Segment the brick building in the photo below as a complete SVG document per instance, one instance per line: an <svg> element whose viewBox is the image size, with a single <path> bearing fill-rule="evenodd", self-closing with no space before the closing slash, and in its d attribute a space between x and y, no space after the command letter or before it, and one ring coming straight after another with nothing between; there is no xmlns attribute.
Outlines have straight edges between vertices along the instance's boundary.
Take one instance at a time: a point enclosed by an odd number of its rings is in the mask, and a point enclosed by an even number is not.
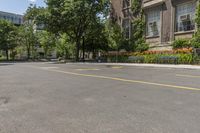
<svg viewBox="0 0 200 133"><path fill-rule="evenodd" d="M146 40L150 45L151 49L171 49L170 45L175 39L182 38L191 38L194 32L195 28L195 13L197 2L197 0L143 0L142 3L142 9L143 7L145 13L146 27ZM131 18L132 20L130 7L131 5L131 0L111 0L113 9L111 14L123 28L125 33L125 37L130 37L131 31L131 27L130 22Z"/></svg>

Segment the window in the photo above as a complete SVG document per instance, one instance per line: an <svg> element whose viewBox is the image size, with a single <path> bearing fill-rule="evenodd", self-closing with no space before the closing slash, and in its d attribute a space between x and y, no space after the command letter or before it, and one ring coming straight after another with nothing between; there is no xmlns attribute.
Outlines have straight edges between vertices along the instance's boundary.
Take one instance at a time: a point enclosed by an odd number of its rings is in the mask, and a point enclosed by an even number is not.
<svg viewBox="0 0 200 133"><path fill-rule="evenodd" d="M122 24L124 36L125 38L129 39L130 33L130 23L129 19L124 19Z"/></svg>
<svg viewBox="0 0 200 133"><path fill-rule="evenodd" d="M14 19L12 15L11 20L13 23L14 21Z"/></svg>
<svg viewBox="0 0 200 133"><path fill-rule="evenodd" d="M21 20L22 21L20 17L19 19L19 24L21 24Z"/></svg>
<svg viewBox="0 0 200 133"><path fill-rule="evenodd" d="M123 0L123 8L127 8L130 7L130 0Z"/></svg>
<svg viewBox="0 0 200 133"><path fill-rule="evenodd" d="M179 5L176 8L176 32L183 31L187 31L194 30L195 26L195 20L194 22L195 16L195 9L196 7L195 2L189 2L191 3L187 3Z"/></svg>
<svg viewBox="0 0 200 133"><path fill-rule="evenodd" d="M158 8L151 10L147 12L146 21L147 19L147 36L153 36L151 37L155 36L159 36L160 32L160 26L161 28L160 23L160 9Z"/></svg>

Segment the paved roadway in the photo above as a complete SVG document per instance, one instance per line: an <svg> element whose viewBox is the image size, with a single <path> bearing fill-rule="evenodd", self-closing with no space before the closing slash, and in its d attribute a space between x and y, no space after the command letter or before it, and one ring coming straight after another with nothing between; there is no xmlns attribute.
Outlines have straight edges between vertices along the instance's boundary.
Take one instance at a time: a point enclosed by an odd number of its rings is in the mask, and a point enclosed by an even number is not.
<svg viewBox="0 0 200 133"><path fill-rule="evenodd" d="M19 63L15 64L0 64L0 133L200 133L200 70L178 69L162 68L140 67L132 67L110 66L85 64L59 64L37 63Z"/></svg>

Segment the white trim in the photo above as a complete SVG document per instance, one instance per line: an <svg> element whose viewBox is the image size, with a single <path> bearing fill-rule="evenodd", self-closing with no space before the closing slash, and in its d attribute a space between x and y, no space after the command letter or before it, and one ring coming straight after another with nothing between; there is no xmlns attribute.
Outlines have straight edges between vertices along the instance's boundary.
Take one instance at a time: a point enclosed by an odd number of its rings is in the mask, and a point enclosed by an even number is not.
<svg viewBox="0 0 200 133"><path fill-rule="evenodd" d="M163 4L165 1L166 0L151 0L153 1L149 1L145 3L143 3L143 8L149 8L153 6L155 6Z"/></svg>

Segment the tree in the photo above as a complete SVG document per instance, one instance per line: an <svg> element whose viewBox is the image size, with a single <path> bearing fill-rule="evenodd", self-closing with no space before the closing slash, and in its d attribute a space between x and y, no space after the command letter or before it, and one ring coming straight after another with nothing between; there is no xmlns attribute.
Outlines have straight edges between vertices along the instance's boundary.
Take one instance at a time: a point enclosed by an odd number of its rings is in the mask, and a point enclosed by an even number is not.
<svg viewBox="0 0 200 133"><path fill-rule="evenodd" d="M86 38L85 42L86 44L85 48L88 53L90 53L91 52L93 56L93 59L95 59L97 54L97 52L102 51L108 51L109 47L107 34L105 28L105 24L103 23L97 23L93 25L90 28L90 29L86 35L87 35ZM96 28L97 27L99 28Z"/></svg>
<svg viewBox="0 0 200 133"><path fill-rule="evenodd" d="M37 7L36 5L30 4L30 5L26 11L25 15L24 16L24 20L29 23L32 23L38 26L42 25L44 29L44 25L46 24L47 18L46 20L47 13L47 9L43 7Z"/></svg>
<svg viewBox="0 0 200 133"><path fill-rule="evenodd" d="M121 47L121 43L123 39L122 36L121 27L115 22L113 22L109 20L106 22L106 31L108 39L109 46L111 49L119 51Z"/></svg>
<svg viewBox="0 0 200 133"><path fill-rule="evenodd" d="M0 49L6 52L6 59L9 60L9 51L10 49L12 53L15 51L13 51L17 45L16 40L16 27L12 24L11 23L4 20L0 20Z"/></svg>
<svg viewBox="0 0 200 133"><path fill-rule="evenodd" d="M58 39L56 45L56 47L58 55L64 57L66 59L70 58L70 56L72 56L74 52L74 45L70 43L69 36L68 38L67 34L61 34Z"/></svg>
<svg viewBox="0 0 200 133"><path fill-rule="evenodd" d="M32 55L35 50L35 47L37 43L36 36L34 32L33 24L31 24L25 23L23 26L19 27L19 30L18 37L21 43L21 46L25 47L27 55L27 59L30 59L31 55L32 52Z"/></svg>
<svg viewBox="0 0 200 133"><path fill-rule="evenodd" d="M96 17L101 14L105 13L107 9L108 0L58 0L47 0L48 12L49 12L48 21L48 29L52 32L57 33L61 32L62 33L66 33L69 37L73 44L74 42L76 46L76 60L79 61L79 53L82 39L85 34L86 34L90 24L95 21Z"/></svg>
<svg viewBox="0 0 200 133"><path fill-rule="evenodd" d="M132 0L132 18L133 16L132 25L132 29L130 43L132 47L132 51L136 51L141 52L147 50L148 50L149 46L148 45L145 41L144 34L145 36L145 22L143 9L141 8L142 4L142 1L140 0Z"/></svg>
<svg viewBox="0 0 200 133"><path fill-rule="evenodd" d="M52 52L53 48L55 48L56 39L55 35L54 35L51 33L44 30L42 31L37 32L37 36L38 40L44 51L44 55L46 59L48 55Z"/></svg>
<svg viewBox="0 0 200 133"><path fill-rule="evenodd" d="M27 59L30 59L31 56L35 57L36 49L37 46L39 42L38 43L36 32L37 31L40 24L42 24L42 21L46 19L45 18L41 19L41 17L44 13L45 12L45 8L40 7L36 7L36 5L33 5L31 4L26 11L25 15L24 16L24 25L19 27L19 32L18 36L21 43L21 46L25 47L25 48L27 55Z"/></svg>
<svg viewBox="0 0 200 133"><path fill-rule="evenodd" d="M192 45L194 48L200 48L200 4L199 2L196 12L196 19L195 20L197 28L194 35L193 36L192 41L191 39Z"/></svg>

